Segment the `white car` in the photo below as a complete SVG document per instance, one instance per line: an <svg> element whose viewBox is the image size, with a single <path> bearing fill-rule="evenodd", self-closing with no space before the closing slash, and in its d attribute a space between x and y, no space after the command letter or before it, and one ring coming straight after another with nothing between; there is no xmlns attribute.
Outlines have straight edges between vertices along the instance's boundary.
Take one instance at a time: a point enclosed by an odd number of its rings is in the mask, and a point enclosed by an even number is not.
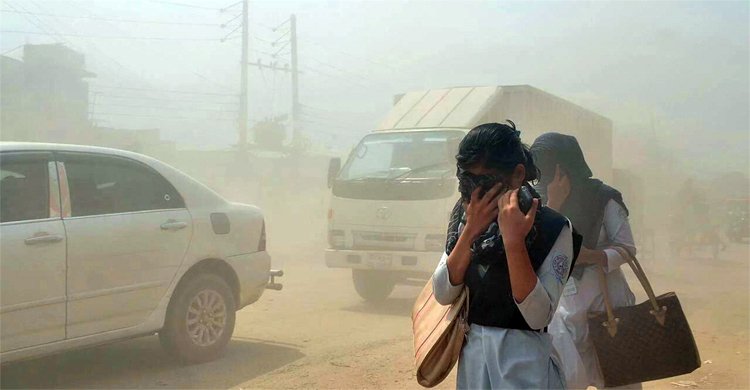
<svg viewBox="0 0 750 390"><path fill-rule="evenodd" d="M265 224L261 211L256 207L230 202L183 173L155 159L134 153L104 148L54 144L0 143L0 363L22 359L158 332L162 345L182 362L193 363L211 360L220 354L232 335L236 311L258 300L266 288L281 289L273 279L282 272L270 270L271 260L266 250Z"/></svg>

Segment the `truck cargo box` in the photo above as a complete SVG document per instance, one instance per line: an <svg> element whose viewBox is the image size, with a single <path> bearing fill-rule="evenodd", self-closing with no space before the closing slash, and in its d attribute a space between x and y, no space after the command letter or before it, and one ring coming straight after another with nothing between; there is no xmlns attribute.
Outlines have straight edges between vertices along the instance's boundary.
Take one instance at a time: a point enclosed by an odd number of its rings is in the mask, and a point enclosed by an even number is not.
<svg viewBox="0 0 750 390"><path fill-rule="evenodd" d="M426 128L471 128L479 124L490 122L503 122L507 119L514 121L521 132L523 141L529 144L539 135L545 132L554 131L576 136L583 149L587 160L596 177L607 181L612 179L612 124L611 120L566 100L531 86L526 85L507 86L461 87L408 92L394 97L394 106L376 130L402 130Z"/></svg>

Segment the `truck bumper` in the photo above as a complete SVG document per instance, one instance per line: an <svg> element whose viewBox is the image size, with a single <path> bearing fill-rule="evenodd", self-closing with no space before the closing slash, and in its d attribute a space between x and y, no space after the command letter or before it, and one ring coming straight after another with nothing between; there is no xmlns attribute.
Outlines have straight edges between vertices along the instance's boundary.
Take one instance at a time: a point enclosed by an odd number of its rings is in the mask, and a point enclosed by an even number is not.
<svg viewBox="0 0 750 390"><path fill-rule="evenodd" d="M264 292L269 281L269 275L271 264L271 257L266 251L258 252L229 257L227 260L236 273L239 283L239 295L240 299L236 306L238 310L258 300Z"/></svg>
<svg viewBox="0 0 750 390"><path fill-rule="evenodd" d="M407 251L379 251L347 250L327 249L325 252L326 265L330 268L342 268L393 271L414 272L412 273L429 275L433 273L443 253L437 252Z"/></svg>

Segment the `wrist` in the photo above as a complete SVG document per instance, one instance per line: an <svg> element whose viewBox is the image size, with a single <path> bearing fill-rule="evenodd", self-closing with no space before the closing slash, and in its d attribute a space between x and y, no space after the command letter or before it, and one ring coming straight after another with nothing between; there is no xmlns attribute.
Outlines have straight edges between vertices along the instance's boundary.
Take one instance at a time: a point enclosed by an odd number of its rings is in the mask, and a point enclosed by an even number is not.
<svg viewBox="0 0 750 390"><path fill-rule="evenodd" d="M483 232L483 231L479 230L475 225L467 223L464 227L463 231L461 235L462 237L466 237L468 239L472 242L478 238L480 237Z"/></svg>
<svg viewBox="0 0 750 390"><path fill-rule="evenodd" d="M525 250L526 246L524 237L518 237L503 235L503 244L506 252L512 252L516 251Z"/></svg>
<svg viewBox="0 0 750 390"><path fill-rule="evenodd" d="M608 267L608 257L606 251L601 250L599 255L598 258L599 265L603 267L606 270Z"/></svg>

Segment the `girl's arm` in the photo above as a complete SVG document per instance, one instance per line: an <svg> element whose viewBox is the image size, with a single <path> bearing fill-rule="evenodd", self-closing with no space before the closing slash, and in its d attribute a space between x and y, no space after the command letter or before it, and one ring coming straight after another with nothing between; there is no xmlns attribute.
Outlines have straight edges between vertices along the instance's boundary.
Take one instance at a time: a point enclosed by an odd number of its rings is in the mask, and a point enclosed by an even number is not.
<svg viewBox="0 0 750 390"><path fill-rule="evenodd" d="M518 207L518 189L506 193L499 200L499 210L498 220L506 254L511 284L512 294L517 302L523 302L537 284L537 276L532 267L525 243L525 238L532 227L539 203L539 199L534 199L532 207L526 215Z"/></svg>
<svg viewBox="0 0 750 390"><path fill-rule="evenodd" d="M572 229L569 224L562 229L549 253L538 270L538 274L534 288L523 301L516 300L516 304L527 323L533 329L541 329L548 325L552 319L570 273L570 269L574 256Z"/></svg>

